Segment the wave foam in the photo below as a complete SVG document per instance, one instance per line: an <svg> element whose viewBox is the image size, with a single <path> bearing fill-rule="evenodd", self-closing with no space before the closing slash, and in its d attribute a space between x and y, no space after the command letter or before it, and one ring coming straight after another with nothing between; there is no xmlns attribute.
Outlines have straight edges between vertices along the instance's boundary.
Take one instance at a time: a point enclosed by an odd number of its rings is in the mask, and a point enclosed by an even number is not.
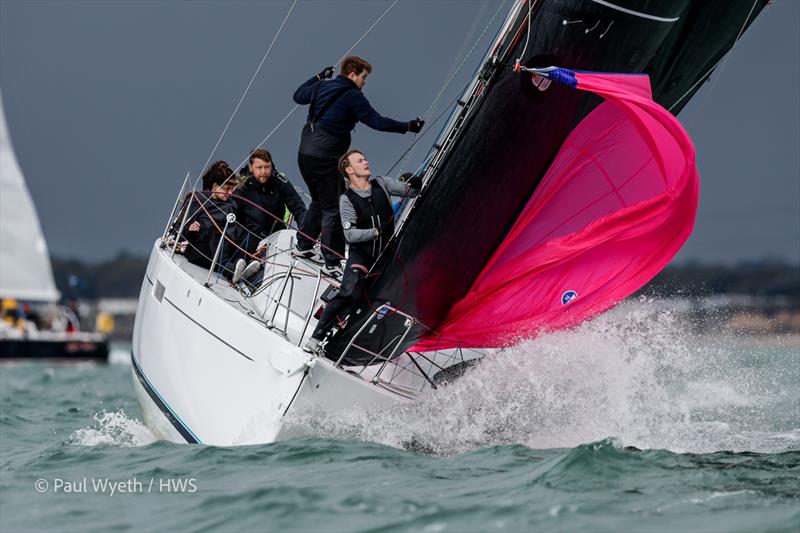
<svg viewBox="0 0 800 533"><path fill-rule="evenodd" d="M680 452L705 452L721 450L773 452L796 447L796 440L775 437L796 432L784 427L776 434L773 421L776 375L784 369L764 367L763 354L746 353L720 336L713 340L690 333L692 328L659 302L640 300L624 305L576 329L539 336L492 355L452 384L426 394L416 402L378 413L356 409L331 417L303 420L316 433L337 438L355 438L438 453L457 453L491 445L519 443L535 448L571 447L612 436L639 448L662 448ZM788 423L800 426L795 414Z"/></svg>
<svg viewBox="0 0 800 533"><path fill-rule="evenodd" d="M136 419L128 417L123 408L113 412L103 411L94 415L95 426L74 431L70 436L69 443L74 445L87 446L105 446L128 447L143 446L154 442L158 439L143 423Z"/></svg>

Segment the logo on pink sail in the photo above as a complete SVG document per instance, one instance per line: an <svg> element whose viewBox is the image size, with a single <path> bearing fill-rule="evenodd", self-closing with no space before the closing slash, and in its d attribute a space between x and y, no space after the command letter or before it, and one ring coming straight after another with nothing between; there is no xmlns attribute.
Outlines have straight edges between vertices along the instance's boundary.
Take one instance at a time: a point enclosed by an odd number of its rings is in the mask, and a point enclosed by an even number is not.
<svg viewBox="0 0 800 533"><path fill-rule="evenodd" d="M562 305L566 305L578 298L578 293L573 290L568 290L563 293L561 297L561 301Z"/></svg>

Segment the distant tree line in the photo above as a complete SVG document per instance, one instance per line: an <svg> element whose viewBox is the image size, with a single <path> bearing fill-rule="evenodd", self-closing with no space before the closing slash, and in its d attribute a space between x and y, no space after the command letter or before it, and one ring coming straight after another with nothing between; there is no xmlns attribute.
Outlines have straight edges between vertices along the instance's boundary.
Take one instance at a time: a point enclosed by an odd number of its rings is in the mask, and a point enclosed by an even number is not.
<svg viewBox="0 0 800 533"><path fill-rule="evenodd" d="M140 289L147 263L147 258L130 254L126 252L119 252L115 258L99 262L89 263L76 259L51 258L56 284L64 299L85 299L92 300L100 298L137 298Z"/></svg>
<svg viewBox="0 0 800 533"><path fill-rule="evenodd" d="M800 265L769 260L765 261L742 263L734 266L694 263L668 266L638 293L656 297L705 297L722 294L738 294L769 297L774 296L785 296L800 304ZM66 298L94 299L115 297L120 298L134 298L138 295L148 259L121 251L114 259L89 264L76 259L52 258L54 273L58 288Z"/></svg>
<svg viewBox="0 0 800 533"><path fill-rule="evenodd" d="M723 294L735 294L766 297L784 296L800 305L800 265L791 264L781 261L743 262L734 266L693 263L682 265L669 265L638 293L656 297L671 297L675 296L694 297L704 297Z"/></svg>

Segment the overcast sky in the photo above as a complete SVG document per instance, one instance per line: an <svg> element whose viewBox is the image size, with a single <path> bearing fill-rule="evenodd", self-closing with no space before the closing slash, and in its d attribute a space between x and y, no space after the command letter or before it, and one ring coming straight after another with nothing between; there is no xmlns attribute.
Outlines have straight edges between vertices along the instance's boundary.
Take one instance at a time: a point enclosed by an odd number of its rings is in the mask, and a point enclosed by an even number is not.
<svg viewBox="0 0 800 533"><path fill-rule="evenodd" d="M145 255L165 224L184 174L198 175L289 8L291 1L209 2L167 1L118 2L28 1L0 0L0 83L12 141L35 202L52 255L93 260L111 257L122 249ZM695 141L701 178L701 202L694 233L676 261L731 262L769 257L800 261L800 1L778 0L767 6L724 63L679 117ZM403 121L424 114L498 8L499 1L401 1L353 51L375 64L364 92L380 113ZM341 57L392 3L387 1L299 1L213 158L238 164L294 106L290 96L298 84ZM365 150L377 172L385 171L409 145L412 136L378 133L361 126L356 131L353 144ZM303 185L296 167L296 151L305 111L302 107L266 143L280 168L298 185ZM473 72L512 0L508 1L429 117L435 117ZM419 160L433 141L431 133L414 152L410 164Z"/></svg>

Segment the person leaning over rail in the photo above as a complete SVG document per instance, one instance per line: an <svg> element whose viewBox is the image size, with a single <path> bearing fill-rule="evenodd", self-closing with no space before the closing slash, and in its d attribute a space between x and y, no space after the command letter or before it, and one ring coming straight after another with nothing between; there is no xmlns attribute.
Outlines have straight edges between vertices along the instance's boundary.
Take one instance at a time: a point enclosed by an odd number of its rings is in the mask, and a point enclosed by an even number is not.
<svg viewBox="0 0 800 533"><path fill-rule="evenodd" d="M287 226L283 219L287 208L299 225L302 221L306 212L305 204L297 192L284 175L276 170L270 152L261 148L251 151L248 164L242 171L243 183L237 190L239 209L238 220L248 231L244 247L250 252L258 255L257 246L260 240L279 230L286 229Z"/></svg>
<svg viewBox="0 0 800 533"><path fill-rule="evenodd" d="M220 160L213 163L202 176L204 190L196 193L193 201L189 207L190 218L184 231L184 236L188 242L184 255L189 262L205 268L209 268L220 240L222 231L225 227L227 214L238 212L238 204L231 196L238 183L238 179L225 161ZM221 270L229 280L233 275L232 265L244 256L243 251L226 240L223 244L216 266L216 270ZM244 230L237 223L229 224L227 237L238 245L244 241Z"/></svg>
<svg viewBox="0 0 800 533"><path fill-rule="evenodd" d="M342 61L340 74L333 79L334 67L328 67L301 85L294 94L294 101L301 105L309 105L307 121L302 131L298 155L298 163L302 176L308 187L312 200L299 231L295 255L308 258L313 254L314 241L320 233L326 273L331 274L338 268L345 246L339 219L338 204L342 188L337 166L340 158L349 148L351 140L350 133L359 121L378 131L402 133L421 131L425 121L419 118L404 122L385 117L376 112L362 92L367 76L372 70L371 64L356 56L348 56Z"/></svg>
<svg viewBox="0 0 800 533"><path fill-rule="evenodd" d="M421 177L412 175L403 183L399 181L382 177L371 177L370 166L363 153L357 150L350 150L341 157L338 168L348 187L340 197L340 215L345 238L349 244L349 253L339 291L325 308L314 331L303 349L311 354L320 351L321 343L332 327L354 308L363 293L364 280L379 254L394 233L395 226L391 195L410 197L417 195L421 187Z"/></svg>

